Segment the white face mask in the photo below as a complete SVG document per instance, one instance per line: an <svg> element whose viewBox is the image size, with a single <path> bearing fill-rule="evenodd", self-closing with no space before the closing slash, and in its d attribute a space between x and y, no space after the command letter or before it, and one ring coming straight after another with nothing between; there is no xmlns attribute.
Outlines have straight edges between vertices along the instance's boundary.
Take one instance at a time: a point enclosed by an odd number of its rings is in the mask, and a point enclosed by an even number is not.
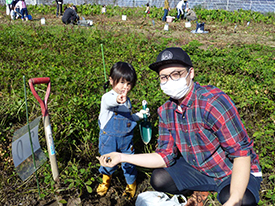
<svg viewBox="0 0 275 206"><path fill-rule="evenodd" d="M186 95L191 85L191 81L190 79L190 83L188 86L187 83L186 79L188 76L190 71L189 69L188 75L187 73L186 77L180 78L180 79L175 81L171 79L167 81L164 85L160 84L160 86L163 92L172 98L177 100L181 98L185 95Z"/></svg>

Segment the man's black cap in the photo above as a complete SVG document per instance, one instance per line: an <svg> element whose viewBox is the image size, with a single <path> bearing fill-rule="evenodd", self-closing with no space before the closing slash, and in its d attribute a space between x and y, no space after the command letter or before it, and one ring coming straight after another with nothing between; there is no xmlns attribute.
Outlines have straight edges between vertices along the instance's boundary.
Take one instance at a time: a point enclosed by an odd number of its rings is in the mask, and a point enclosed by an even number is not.
<svg viewBox="0 0 275 206"><path fill-rule="evenodd" d="M176 47L170 47L172 48L167 48L158 54L156 62L149 65L149 68L159 73L159 71L158 71L161 66L169 64L173 64L178 63L176 64L181 64L184 66L188 66L193 67L192 62L189 56L182 48Z"/></svg>

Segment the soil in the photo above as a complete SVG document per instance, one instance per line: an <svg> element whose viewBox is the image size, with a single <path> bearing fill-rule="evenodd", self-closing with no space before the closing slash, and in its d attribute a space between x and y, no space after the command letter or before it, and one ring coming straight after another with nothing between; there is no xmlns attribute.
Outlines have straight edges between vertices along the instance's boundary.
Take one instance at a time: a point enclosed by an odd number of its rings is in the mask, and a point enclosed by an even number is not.
<svg viewBox="0 0 275 206"><path fill-rule="evenodd" d="M93 193L88 193L85 189L81 195L78 191L72 191L61 186L63 185L58 185L58 189L55 195L49 195L42 199L38 199L36 180L35 176L24 182L20 181L13 170L11 157L1 157L2 151L7 151L11 149L8 143L3 143L0 147L0 158L4 161L0 161L0 188L5 188L0 191L0 205L8 206L13 205L32 205L57 206L66 205L71 206L75 205L96 206L107 206L120 205L129 206L134 205L138 194L145 191L152 190L149 178L151 171L138 168L137 188L137 192L134 198L130 200L122 196L126 184L121 169L116 172L111 182L111 187L105 196L101 197L96 194L96 189L98 185L98 180L92 185ZM94 26L98 29L113 29L115 24L116 29L123 29L152 34L154 29L159 30L153 35L158 35L162 37L167 37L167 33L171 37L180 39L179 44L183 45L195 39L204 44L201 48L206 49L211 46L222 48L231 44L238 45L255 43L275 47L275 33L274 26L267 26L263 24L254 24L252 21L248 27L245 21L244 25L238 25L234 32L235 24L231 24L206 22L205 30L210 32L207 34L193 34L190 32L196 28L196 23L192 22L191 28L185 28L185 21L169 23L169 33L164 31L164 23L159 20L154 20L156 25L153 25L152 19L140 19L123 21L116 17L108 18L103 15L84 18L92 20L94 24L91 28L87 26L87 29L93 29ZM54 24L59 25L63 25L61 18L57 18L53 15L44 16L47 22L45 26ZM5 16L3 12L0 15L0 23L21 24L21 20L12 21ZM211 194L206 205L221 205L214 199L215 194ZM31 21L40 24L40 20L43 16L37 16ZM262 187L264 190L267 179L266 176ZM97 164L98 162L95 158L91 164ZM10 162L10 165L5 164L2 162ZM99 173L95 169L94 173ZM23 22L25 25L29 22ZM110 24L107 22L113 22Z"/></svg>

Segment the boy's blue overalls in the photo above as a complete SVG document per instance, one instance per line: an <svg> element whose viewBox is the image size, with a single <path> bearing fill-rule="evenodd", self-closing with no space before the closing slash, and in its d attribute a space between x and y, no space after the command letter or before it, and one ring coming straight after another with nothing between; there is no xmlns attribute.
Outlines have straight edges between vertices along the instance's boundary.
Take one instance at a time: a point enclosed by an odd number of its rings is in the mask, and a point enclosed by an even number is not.
<svg viewBox="0 0 275 206"><path fill-rule="evenodd" d="M111 152L119 152L127 154L134 154L133 140L133 129L138 124L134 121L130 112L120 112L114 111L113 115L103 129L100 129L99 148L99 153L102 155L107 154ZM131 164L127 163L121 163L121 165L127 184L133 184L136 179L137 171L135 166ZM99 171L101 174L112 175L117 168L117 166L113 167L104 167L100 166ZM100 128L100 121L99 126Z"/></svg>

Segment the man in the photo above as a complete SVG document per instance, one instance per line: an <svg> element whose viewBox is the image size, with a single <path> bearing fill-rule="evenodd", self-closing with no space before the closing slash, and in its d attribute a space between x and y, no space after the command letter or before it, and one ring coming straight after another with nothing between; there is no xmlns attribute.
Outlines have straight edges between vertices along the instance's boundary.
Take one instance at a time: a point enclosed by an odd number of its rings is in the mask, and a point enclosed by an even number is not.
<svg viewBox="0 0 275 206"><path fill-rule="evenodd" d="M73 5L73 6L66 9L62 18L62 22L65 24L70 24L68 23L77 24L78 20L79 20L79 16L77 14L77 9L75 5Z"/></svg>
<svg viewBox="0 0 275 206"><path fill-rule="evenodd" d="M259 200L259 192L262 175L258 158L253 149L253 141L249 138L235 106L230 97L219 89L213 86L202 86L198 83L193 81L195 74L191 59L187 53L180 48L174 47L163 50L157 57L157 61L148 67L159 74L160 88L171 98L158 109L159 121L159 131L158 146L155 153L129 155L118 153L112 153L104 155L98 158L102 165L112 167L117 164L123 162L131 163L142 167L153 168L158 168L153 171L151 178L151 184L155 190L175 194L186 194L190 191L194 191L193 195L188 201L187 205L203 205L204 201L207 197L207 191L214 191L218 193L217 198L224 206L256 205Z"/></svg>

